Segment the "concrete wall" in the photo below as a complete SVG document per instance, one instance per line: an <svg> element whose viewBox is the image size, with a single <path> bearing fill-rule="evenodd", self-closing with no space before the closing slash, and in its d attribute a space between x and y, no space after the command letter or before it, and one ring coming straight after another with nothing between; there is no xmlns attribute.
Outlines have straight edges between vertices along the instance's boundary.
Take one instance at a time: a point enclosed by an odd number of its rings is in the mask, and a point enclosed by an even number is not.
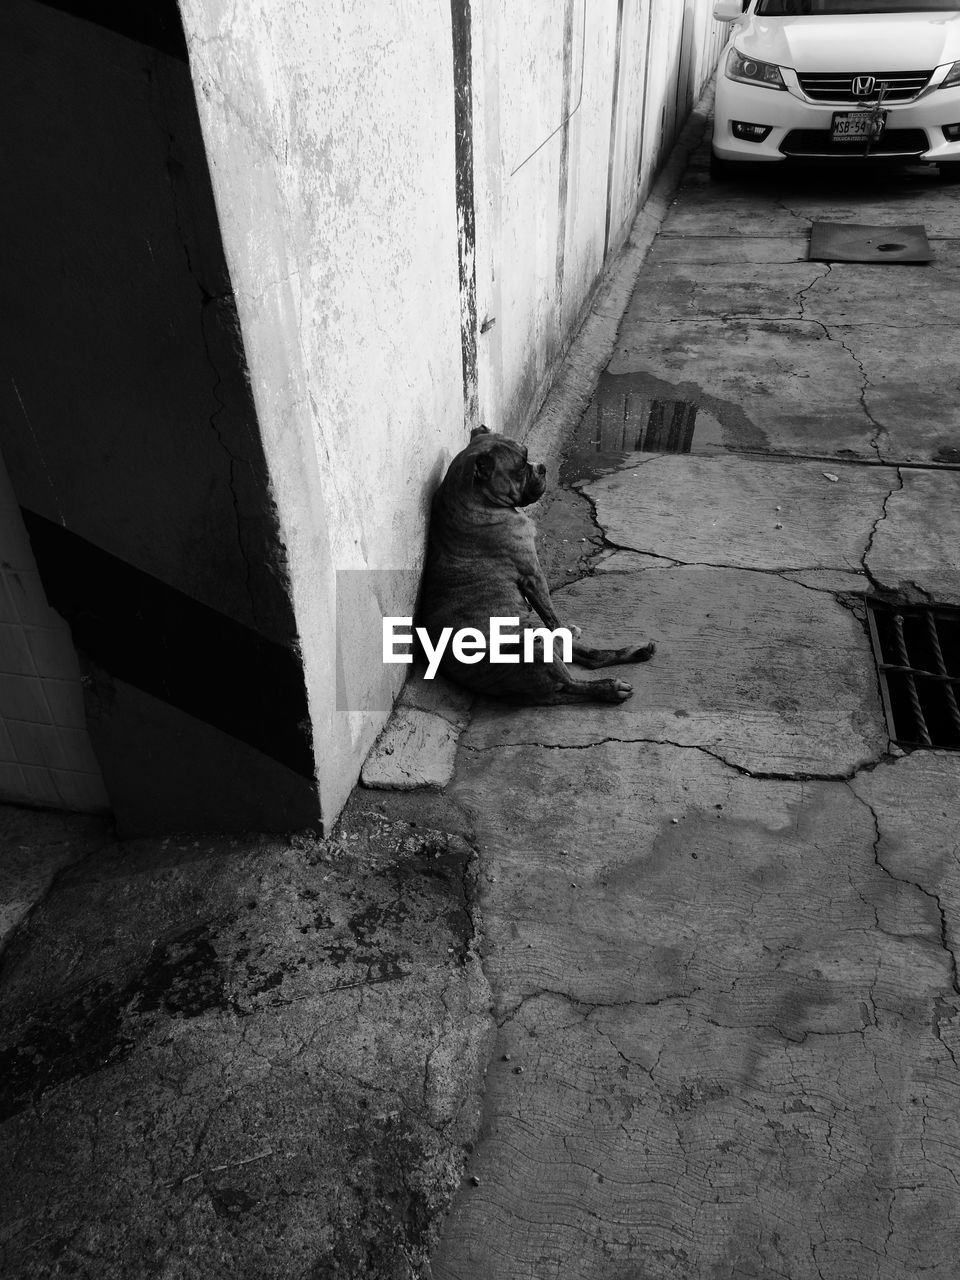
<svg viewBox="0 0 960 1280"><path fill-rule="evenodd" d="M380 589L390 590L389 574L372 574L365 592L363 570L407 570L394 608L412 607L430 493L444 463L464 438L454 164L450 13L431 1L344 6L340 0L181 0L181 9L259 420L286 547L305 667L324 812L335 815L354 782L363 758L382 726L405 671L380 664ZM337 572L350 591L339 612L346 633L336 645Z"/></svg>
<svg viewBox="0 0 960 1280"><path fill-rule="evenodd" d="M640 201L710 70L723 38L710 16L710 0L450 0L408 0L345 6L336 0L179 0L263 443L287 554L309 698L324 813L329 821L350 791L405 672L379 663L379 617L412 609L423 552L429 496L444 466L477 421L520 435L527 429L581 320L606 259L622 245Z"/></svg>
<svg viewBox="0 0 960 1280"><path fill-rule="evenodd" d="M479 339L480 418L509 432L521 435L542 402L558 358L576 330L606 259L623 245L640 203L713 69L726 35L712 17L712 0L565 0L517 5L505 0L474 1L473 12L482 37L475 45L474 74L483 151L477 162L478 246L477 288L479 317L496 320Z"/></svg>
<svg viewBox="0 0 960 1280"><path fill-rule="evenodd" d="M23 519L3 458L0 454L0 801L85 812L102 812L110 809L101 771L88 737L79 666L67 623L48 605Z"/></svg>

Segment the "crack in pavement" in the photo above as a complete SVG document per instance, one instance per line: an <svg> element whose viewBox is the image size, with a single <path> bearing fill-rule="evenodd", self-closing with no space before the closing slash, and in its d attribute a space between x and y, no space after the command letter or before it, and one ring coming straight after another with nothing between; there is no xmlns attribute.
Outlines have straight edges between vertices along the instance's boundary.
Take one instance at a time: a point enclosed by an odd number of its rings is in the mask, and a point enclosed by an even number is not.
<svg viewBox="0 0 960 1280"><path fill-rule="evenodd" d="M714 315L678 316L658 318L655 323L659 325L676 325L694 322L699 325L721 324L752 321L775 324L795 324L800 323L813 324L826 331L826 323L813 317L793 315L773 315L757 312L735 311ZM917 326L901 323L887 323L871 320L868 326L842 321L844 327L913 331ZM957 325L947 320L924 322L924 329L942 329L954 332ZM832 341L839 341L842 347L844 342L833 337L827 332L827 337ZM807 291L814 286L806 286L800 293ZM794 295L795 301L799 295Z"/></svg>
<svg viewBox="0 0 960 1280"><path fill-rule="evenodd" d="M700 752L741 776L758 781L791 782L850 782L864 772L872 772L881 764L897 757L888 750L860 762L847 771L833 773L756 771L728 759L718 751L701 744L676 742L667 738L641 736L627 738L605 737L582 743L547 743L535 740L525 740L494 743L482 746L467 742L461 742L462 749L478 754L517 748L535 747L545 751L580 751L611 744L626 745L644 744L670 747L680 750Z"/></svg>
<svg viewBox="0 0 960 1280"><path fill-rule="evenodd" d="M861 565L864 573L877 591L884 591L883 584L874 576L868 564L868 560L873 548L874 543L880 524L888 517L888 505L894 494L904 490L904 481L902 469L898 465L895 469L898 483L888 491L884 499L881 510L871 529L861 561Z"/></svg>
<svg viewBox="0 0 960 1280"><path fill-rule="evenodd" d="M874 829L873 856L875 865L894 883L911 887L935 905L939 922L938 945L948 959L949 988L950 996L960 998L960 976L956 952L950 944L946 911L940 896L926 888L919 881L896 875L881 859L881 849L884 839L879 815L867 799L856 792L849 780L846 784L856 799L870 814ZM955 1066L960 1066L956 1053L942 1034L942 1022L948 1020L944 1016L943 1001L939 998L935 1003L932 1021L932 1028L936 1037L946 1050ZM956 1018L960 1009L955 1007L951 1010L952 1018ZM882 933L889 934L880 924L877 915L877 927ZM923 935L909 935L926 939Z"/></svg>
<svg viewBox="0 0 960 1280"><path fill-rule="evenodd" d="M500 1031L510 1022L514 1021L526 1006L536 1001L554 998L582 1012L584 1022L598 1011L612 1009L652 1008L678 1001L682 1002L704 992L705 988L695 985L689 991L671 992L652 999L598 1000L585 1000L555 988L539 987L523 996L514 1004L502 1011L495 1021Z"/></svg>
<svg viewBox="0 0 960 1280"><path fill-rule="evenodd" d="M887 430L874 416L869 408L866 399L867 391L871 385L863 362L846 342L841 339L839 344L849 354L856 364L860 374L861 384L859 395L860 404L864 414L874 429L874 434L869 443L876 454L879 461L884 462L885 458L880 449L880 439L881 435L887 434Z"/></svg>
<svg viewBox="0 0 960 1280"><path fill-rule="evenodd" d="M827 324L819 319L805 316L805 303L802 297L811 290L819 280L825 278L830 269L828 265L828 271L794 296L800 307L800 320L815 324L821 329L828 341L838 343L843 350L847 352L857 366L860 378L859 401L862 411L875 431L868 446L873 449L880 463L887 462L879 448L880 436L887 433L887 429L875 418L866 402L866 396L870 383L864 364L845 340L836 338ZM898 328L903 326L889 326Z"/></svg>
<svg viewBox="0 0 960 1280"><path fill-rule="evenodd" d="M804 321L808 319L805 313L806 301L806 295L812 291L819 282L827 277L832 272L832 264L825 264L825 270L815 277L811 283L796 293L794 301L798 304L799 320Z"/></svg>
<svg viewBox="0 0 960 1280"><path fill-rule="evenodd" d="M879 524L887 517L887 506L894 493L904 490L904 482L901 467L883 463L895 472L898 483L889 490L884 499L880 513L873 523L859 566L849 563L838 565L823 564L791 565L772 567L702 560L689 561L647 549L615 542L609 536L600 519L597 499L586 490L593 480L576 481L571 488L589 504L591 519L601 543L596 555L585 558L588 568L584 576L597 576L596 563L604 550L642 555L661 560L673 567L694 568L706 568L763 574L776 577L789 574L817 572L863 573L876 590L884 590L883 586L872 574L867 564ZM798 582L798 586L838 597L850 593ZM643 572L643 569L632 570L626 568L617 572Z"/></svg>
<svg viewBox="0 0 960 1280"><path fill-rule="evenodd" d="M887 433L887 429L871 412L866 397L871 384L863 362L847 341L835 337L827 323L815 317L806 315L806 296L832 271L832 264L825 264L825 270L815 277L813 281L794 294L794 301L798 309L797 316L750 315L743 313L730 313L715 317L699 317L700 322L715 320L722 324L753 319L770 323L806 323L817 325L829 342L836 342L853 360L859 373L860 385L858 398L862 411L873 429L873 434L868 445L875 453L879 462L886 461L880 449L880 438ZM690 317L675 317L663 322L669 324L686 323ZM889 325L881 327L902 328L902 325ZM938 327L952 327L947 321Z"/></svg>
<svg viewBox="0 0 960 1280"><path fill-rule="evenodd" d="M960 463L929 460L842 456L835 454L804 453L791 450L779 450L775 447L759 450L734 445L724 446L726 454L782 462L814 462L831 465L838 468L851 467L864 467L938 472L947 471L960 471Z"/></svg>

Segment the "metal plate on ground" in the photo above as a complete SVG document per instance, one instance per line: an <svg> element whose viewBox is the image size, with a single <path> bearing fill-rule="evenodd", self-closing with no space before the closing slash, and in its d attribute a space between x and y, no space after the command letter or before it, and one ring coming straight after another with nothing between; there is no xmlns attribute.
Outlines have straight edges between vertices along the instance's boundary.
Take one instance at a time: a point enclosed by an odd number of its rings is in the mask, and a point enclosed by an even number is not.
<svg viewBox="0 0 960 1280"><path fill-rule="evenodd" d="M817 221L811 227L808 260L820 261L875 263L924 263L932 260L932 251L923 225L893 226L878 226Z"/></svg>

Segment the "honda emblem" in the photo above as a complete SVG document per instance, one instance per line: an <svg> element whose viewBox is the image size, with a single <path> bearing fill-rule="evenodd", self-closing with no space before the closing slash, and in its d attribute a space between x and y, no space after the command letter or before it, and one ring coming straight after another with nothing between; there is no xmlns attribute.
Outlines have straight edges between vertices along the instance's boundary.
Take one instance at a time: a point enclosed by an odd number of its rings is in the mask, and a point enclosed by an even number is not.
<svg viewBox="0 0 960 1280"><path fill-rule="evenodd" d="M871 95L875 89L876 81L875 77L870 75L859 75L852 79L852 92L855 97L860 98L865 98Z"/></svg>

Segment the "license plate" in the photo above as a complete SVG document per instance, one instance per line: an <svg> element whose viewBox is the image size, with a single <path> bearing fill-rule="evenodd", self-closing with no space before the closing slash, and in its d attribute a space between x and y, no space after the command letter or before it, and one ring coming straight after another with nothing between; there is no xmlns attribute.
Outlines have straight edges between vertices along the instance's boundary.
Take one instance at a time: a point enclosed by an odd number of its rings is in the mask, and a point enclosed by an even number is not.
<svg viewBox="0 0 960 1280"><path fill-rule="evenodd" d="M837 143L848 142L865 142L873 136L880 136L886 119L886 112L881 112L878 119L873 112L838 112L833 114L832 133L832 141ZM876 135L872 131L876 128Z"/></svg>

